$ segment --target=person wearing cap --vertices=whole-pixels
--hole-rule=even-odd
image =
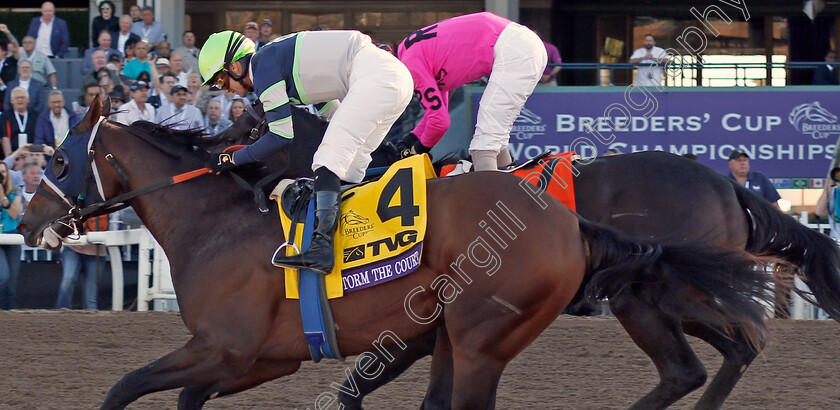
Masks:
[[[184,130],[191,129],[199,129],[204,128],[203,118],[201,112],[194,106],[187,103],[189,91],[186,87],[176,84],[170,89],[170,100],[168,104],[163,105],[157,110],[156,117],[156,122],[162,125],[166,125],[174,129]]]
[[[145,81],[135,81],[130,87],[131,100],[121,106],[121,111],[111,117],[115,121],[126,125],[130,125],[135,122],[141,120],[154,122],[156,113],[154,108],[151,104],[147,103],[150,87]]]
[[[158,75],[162,75],[170,72],[171,67],[169,59],[164,57],[158,57],[155,61],[155,67]]]
[[[749,189],[755,192],[779,208],[777,201],[781,198],[774,186],[764,174],[754,171],[750,171],[750,157],[744,149],[738,148],[730,152],[728,164],[730,169],[728,177]]]
[[[120,108],[125,102],[125,93],[123,89],[121,88],[118,89],[116,88],[108,94],[109,100],[110,98],[112,112],[117,112]]]
[[[256,44],[257,51],[263,46],[267,44],[274,39],[273,28],[273,24],[272,20],[268,19],[263,19],[260,24],[259,33],[259,38]]]
[[[198,56],[201,50],[195,44],[195,36],[194,32],[188,30],[183,33],[182,40],[182,46],[175,49],[172,53],[177,53],[183,57],[184,65],[184,70],[187,72],[198,72]]]
[[[271,262],[276,266],[298,269],[305,268],[328,275],[334,268],[333,240],[338,221],[340,181],[356,183],[361,181],[371,160],[371,154],[381,143],[394,122],[398,119],[411,99],[413,92],[411,75],[403,64],[391,54],[375,46],[369,37],[357,31],[344,30],[295,32],[277,39],[256,52],[254,42],[239,33],[226,31],[210,35],[199,56],[199,69],[206,83],[242,96],[254,90],[263,104],[269,131],[254,143],[232,153],[217,153],[207,165],[217,172],[231,169],[235,166],[267,160],[290,144],[295,136],[290,107],[294,104],[314,104],[331,121],[313,158],[315,210],[315,228],[310,248],[301,254],[289,257],[277,252]]]
[[[243,33],[245,37],[249,39],[253,42],[256,43],[258,39],[259,35],[259,27],[256,22],[246,22]]]

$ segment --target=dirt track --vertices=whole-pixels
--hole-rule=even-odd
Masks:
[[[98,407],[110,387],[125,373],[146,364],[183,344],[189,336],[176,313],[46,311],[0,312],[0,386],[0,409],[89,409]],[[528,349],[509,366],[500,384],[497,409],[587,409],[626,408],[657,383],[655,368],[613,319],[562,316]],[[840,408],[837,370],[840,366],[840,325],[834,322],[786,321],[771,324],[775,339],[747,372],[727,402],[725,408],[739,409]],[[281,381],[275,381],[240,394],[207,402],[208,409],[244,409],[313,408],[317,394],[331,390],[330,382],[343,383],[345,368],[354,364],[350,359],[344,363],[305,364],[298,373]],[[406,374],[369,397],[366,403],[369,409],[418,408],[425,390],[429,363],[427,359],[418,363]],[[137,409],[167,409],[176,407],[177,391],[148,395],[129,407]],[[707,344],[692,340],[708,369],[715,371],[721,359]],[[689,408],[700,396],[696,391],[675,408]]]

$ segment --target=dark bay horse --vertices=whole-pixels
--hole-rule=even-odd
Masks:
[[[800,268],[796,273],[808,283],[818,304],[835,319],[840,318],[840,252],[831,239],[804,226],[789,216],[781,213],[762,198],[706,166],[675,155],[659,152],[643,152],[600,158],[586,165],[578,165],[579,175],[573,178],[577,211],[584,218],[616,228],[625,233],[677,245],[704,239],[720,246],[746,250],[757,255],[772,255]],[[657,312],[637,298],[624,298],[621,302],[610,300],[611,309],[637,345],[652,358],[660,375],[660,384],[633,406],[641,409],[666,407],[706,383],[707,372],[684,337],[684,333],[700,338],[715,347],[723,356],[723,363],[697,404],[698,408],[719,408],[758,353],[739,335],[728,335],[722,330]],[[397,360],[386,362],[386,372],[373,380],[357,375],[353,378],[358,382],[357,394],[340,393],[340,400],[348,409],[359,408],[365,395],[396,377],[417,360],[434,352],[436,335],[431,333],[410,343],[407,348],[390,352]],[[256,124],[252,118],[242,118],[219,139],[221,144],[243,143],[243,132]],[[327,124],[312,116],[299,115],[294,124],[310,136],[322,136]],[[427,400],[427,408],[448,399],[448,387],[432,384]],[[302,160],[300,173],[305,174],[309,164]],[[313,153],[318,142],[309,142]],[[812,295],[802,294],[805,298],[813,301]]]
[[[507,363],[533,341],[577,295],[583,283],[589,297],[607,297],[618,306],[644,304],[639,315],[655,314],[694,322],[753,340],[758,347],[764,342],[763,304],[768,302],[772,279],[752,267],[762,261],[743,252],[690,245],[671,247],[631,240],[599,225],[583,220],[554,200],[541,205],[523,192],[520,179],[503,173],[482,172],[428,181],[428,226],[420,268],[412,275],[330,301],[338,328],[338,343],[344,356],[360,354],[380,344],[390,348],[437,331],[435,360],[447,359],[451,367],[451,408],[493,408],[497,384]],[[210,398],[232,394],[295,372],[310,355],[303,338],[298,302],[284,298],[284,275],[269,260],[282,236],[275,210],[268,218],[257,215],[250,193],[241,190],[227,174],[200,177],[155,190],[144,190],[203,167],[206,154],[194,148],[203,144],[200,133],[174,130],[148,123],[136,123],[129,127],[100,118],[102,109],[97,98],[84,119],[57,151],[38,190],[18,227],[28,245],[42,244],[46,229],[78,212],[78,208],[138,190],[145,193],[127,200],[167,253],[183,321],[193,337],[182,347],[148,365],[125,375],[107,394],[102,409],[121,409],[145,394],[180,387],[179,409],[200,408]],[[488,237],[487,211],[505,214],[509,237]],[[461,264],[459,274],[449,269],[452,262]],[[292,144],[287,156],[299,155]]]

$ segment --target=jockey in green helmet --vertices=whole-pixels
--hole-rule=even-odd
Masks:
[[[340,196],[340,181],[360,182],[371,159],[370,155],[380,144],[390,128],[403,112],[413,93],[413,84],[409,71],[393,55],[375,46],[369,37],[357,31],[343,29],[293,33],[279,38],[263,46],[257,53],[253,42],[237,32],[225,31],[211,35],[199,54],[199,71],[207,84],[244,96],[253,90],[264,106],[269,132],[254,143],[233,153],[217,153],[208,165],[217,172],[245,164],[264,161],[291,143],[294,137],[290,105],[313,104],[331,120],[320,145],[313,158],[314,183],[316,207],[315,226],[311,247],[301,254],[288,257],[276,252],[272,262],[278,266],[297,269],[304,268],[329,274],[334,266],[333,238],[337,225]]]

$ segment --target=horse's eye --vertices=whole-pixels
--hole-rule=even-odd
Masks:
[[[61,150],[54,153],[52,160],[51,170],[59,182],[63,181],[69,176],[70,164],[66,160]]]

